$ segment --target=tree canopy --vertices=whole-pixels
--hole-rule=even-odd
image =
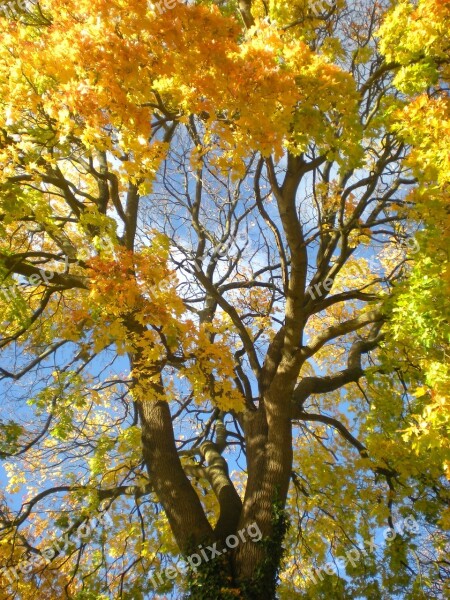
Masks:
[[[79,600],[140,599],[164,597],[202,599],[449,598],[450,560],[449,311],[450,165],[450,0],[351,1],[273,0],[164,1],[152,4],[144,0],[11,0],[0,13],[0,301],[2,324],[0,334],[0,599],[69,598]],[[169,568],[181,556],[188,560],[184,569]]]

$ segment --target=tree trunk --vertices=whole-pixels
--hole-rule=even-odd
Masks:
[[[194,600],[207,598],[254,600],[275,598],[276,583],[282,556],[283,541],[287,525],[284,511],[292,469],[292,449],[291,402],[299,367],[297,358],[279,351],[270,373],[258,409],[244,413],[244,430],[246,439],[248,478],[244,501],[242,505],[229,477],[225,460],[220,455],[220,445],[208,441],[201,450],[206,463],[205,469],[220,506],[219,520],[215,529],[209,523],[199,499],[181,463],[176,447],[169,405],[167,401],[141,400],[137,402],[142,431],[143,455],[153,490],[164,508],[172,531],[181,552],[185,557],[195,553],[200,555],[200,549],[215,543],[222,554],[212,560],[202,560],[196,569],[187,573],[188,598]],[[149,375],[144,368],[140,372],[140,377],[145,378],[145,386],[153,386],[156,396],[164,394],[162,384],[156,381],[155,373]],[[247,532],[253,525],[262,533],[262,539],[256,543]],[[240,541],[234,550],[226,542],[229,535],[234,535]],[[140,357],[132,357],[134,365],[139,364]]]

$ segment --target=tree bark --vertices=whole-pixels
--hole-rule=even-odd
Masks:
[[[196,546],[203,542],[212,540],[214,536],[213,531],[205,515],[199,499],[184,471],[176,448],[170,412],[168,403],[164,401],[139,401],[138,407],[142,428],[142,436],[143,454],[147,470],[154,490],[166,513],[170,526],[180,550],[185,553],[189,553]]]

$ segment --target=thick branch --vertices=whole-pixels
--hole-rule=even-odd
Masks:
[[[319,422],[331,426],[339,432],[343,438],[347,440],[352,445],[362,454],[367,457],[367,452],[365,446],[354,437],[342,423],[335,418],[320,414],[310,413],[301,410],[297,410],[294,418],[297,420]]]
[[[218,538],[223,539],[236,531],[238,524],[242,508],[242,502],[229,476],[227,461],[221,456],[218,446],[211,441],[207,441],[201,446],[201,451],[208,465],[206,472],[207,477],[211,485],[220,507],[220,515],[214,531]]]
[[[5,255],[0,252],[0,260],[6,267],[10,271],[23,276],[28,277],[37,276],[41,280],[47,280],[57,284],[65,289],[75,288],[88,289],[87,283],[85,278],[67,275],[52,271],[44,270],[29,263],[17,261],[17,257]]]
[[[254,20],[251,11],[252,0],[239,0],[239,10],[245,24],[248,29],[254,24]]]
[[[344,322],[338,325],[332,326],[315,336],[308,345],[303,350],[303,354],[307,358],[313,355],[328,342],[336,338],[357,330],[369,324],[383,321],[383,316],[379,310],[372,310],[357,317]]]
[[[364,376],[365,372],[361,364],[362,355],[376,348],[383,335],[377,335],[367,340],[360,340],[355,342],[352,346],[349,352],[347,364],[347,368],[331,376],[313,377],[304,377],[294,391],[293,397],[293,401],[296,406],[294,410],[295,415],[301,408],[308,397],[313,394],[320,394],[332,392],[349,383],[357,381]]]

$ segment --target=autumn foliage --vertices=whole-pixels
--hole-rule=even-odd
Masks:
[[[450,104],[450,0],[403,0],[391,3],[239,0],[180,2],[164,12],[145,0],[32,0],[0,13],[0,382],[0,599],[68,598],[91,600],[156,598],[160,594],[196,599],[443,598],[448,596],[450,511],[449,372]],[[255,522],[263,535],[259,543],[246,539],[220,559],[165,581],[156,591],[149,574],[210,543],[224,549],[226,540]],[[409,518],[418,526],[381,542],[381,532]],[[378,542],[356,562],[339,560],[371,539]],[[65,535],[66,547],[45,561],[45,547]],[[84,539],[77,537],[78,528],[107,513]]]

